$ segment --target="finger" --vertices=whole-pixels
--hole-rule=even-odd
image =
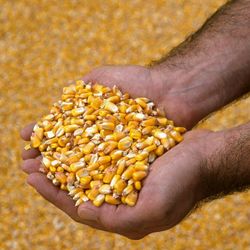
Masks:
[[[39,168],[41,167],[41,158],[43,157],[39,156],[34,159],[29,159],[24,161],[21,166],[22,170],[26,173],[29,174],[37,172],[39,172]]]
[[[20,134],[22,138],[26,141],[29,141],[31,136],[32,131],[36,123],[32,123],[26,126],[26,127],[21,130]]]
[[[63,211],[76,221],[80,221],[80,219],[77,213],[77,207],[75,207],[73,199],[69,196],[68,196],[66,192],[53,185],[51,182],[44,174],[40,173],[33,173],[28,176],[27,180],[28,184],[29,184],[35,188],[40,195],[57,207]]]
[[[23,149],[22,154],[22,158],[23,160],[32,159],[40,155],[40,151],[36,149],[32,148],[28,150]]]

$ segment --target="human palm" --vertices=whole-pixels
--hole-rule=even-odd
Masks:
[[[209,136],[209,132],[198,131],[187,133],[184,141],[159,158],[152,164],[150,172],[148,176],[145,180],[136,205],[133,207],[129,207],[122,204],[117,206],[105,204],[98,208],[94,206],[89,202],[80,205],[78,208],[74,206],[74,201],[69,197],[65,191],[60,190],[49,181],[44,174],[39,173],[40,159],[39,152],[33,149],[22,153],[24,160],[23,166],[23,170],[29,174],[28,183],[34,187],[43,197],[65,212],[76,221],[103,230],[118,233],[133,239],[138,239],[152,232],[164,230],[173,226],[183,219],[195,205],[200,198],[199,189],[199,182],[200,166],[202,162],[202,157],[201,150],[205,137]],[[117,85],[124,92],[128,92],[134,97],[142,96],[152,99],[158,106],[167,111],[170,119],[177,120],[180,125],[188,124],[185,114],[183,116],[177,115],[184,113],[177,110],[183,105],[177,100],[169,106],[168,99],[168,95],[163,84],[152,73],[150,69],[138,66],[106,66],[94,70],[83,78],[85,82],[98,82],[110,86]],[[25,140],[29,140],[32,130],[33,124],[22,130],[22,136]]]

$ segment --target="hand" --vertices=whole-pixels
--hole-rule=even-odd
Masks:
[[[108,204],[104,204],[100,207],[95,207],[89,202],[80,205],[78,208],[74,206],[74,201],[68,196],[66,192],[61,190],[56,187],[47,179],[45,175],[39,172],[40,162],[38,158],[25,160],[23,164],[23,170],[29,174],[28,179],[28,183],[36,189],[42,196],[67,214],[73,219],[78,222],[98,229],[116,233],[123,235],[131,239],[140,239],[150,233],[169,229],[181,221],[196,205],[203,196],[202,189],[202,182],[201,169],[206,161],[202,152],[206,143],[214,132],[202,131],[199,130],[186,133],[184,141],[159,158],[152,164],[150,173],[145,180],[136,205],[132,208],[124,205],[114,206]],[[24,139],[28,139],[32,130],[25,129],[22,133]]]
[[[39,173],[40,159],[39,152],[33,149],[23,153],[24,162],[23,165],[23,170],[29,174],[28,183],[34,187],[43,197],[65,212],[76,221],[103,230],[118,233],[126,236],[132,239],[139,239],[152,232],[164,230],[173,226],[183,219],[186,215],[195,205],[200,198],[199,187],[200,166],[203,161],[200,150],[209,132],[197,132],[189,132],[183,142],[161,157],[152,165],[152,170],[146,179],[142,190],[139,195],[138,201],[135,207],[129,207],[124,205],[114,206],[105,204],[98,208],[94,207],[90,202],[85,203],[76,208],[72,199],[65,191],[60,190],[51,183],[44,174]],[[188,110],[183,105],[182,100],[168,98],[167,92],[164,85],[150,69],[138,66],[113,67],[107,66],[95,70],[84,77],[84,81],[100,82],[110,86],[116,84],[124,91],[131,93],[133,97],[140,96],[145,96],[150,98],[157,103],[157,105],[167,110],[169,117],[175,121],[177,120],[179,125],[188,124],[191,118],[186,115],[190,113],[181,112],[181,109]],[[25,140],[29,140],[33,125],[31,125],[22,130],[22,136]]]

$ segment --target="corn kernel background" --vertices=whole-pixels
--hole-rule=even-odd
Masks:
[[[194,213],[179,225],[168,231],[153,234],[139,241],[132,241],[118,235],[98,231],[74,222],[39,196],[35,191],[26,185],[26,177],[20,170],[20,152],[23,145],[19,136],[19,131],[25,124],[37,119],[48,112],[48,107],[58,99],[63,87],[69,80],[79,78],[94,67],[104,64],[138,64],[143,65],[160,58],[192,32],[196,30],[226,0],[170,0],[166,1],[156,0],[101,1],[97,0],[88,1],[24,0],[0,0],[0,144],[1,148],[0,155],[0,249],[34,249],[39,250],[56,249],[90,249],[151,249],[250,249],[250,192],[230,196],[207,204]],[[234,126],[249,121],[250,113],[250,98],[248,97],[214,114],[199,126],[217,130]]]

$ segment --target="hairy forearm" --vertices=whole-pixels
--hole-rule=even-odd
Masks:
[[[237,191],[241,191],[250,187],[250,123],[223,131],[214,133],[211,141],[205,147],[206,163],[201,167],[203,192],[203,198],[206,198],[228,194]]]
[[[153,70],[158,76],[160,82],[163,83],[169,96],[181,98],[190,108],[190,114],[193,118],[190,122],[190,127],[194,125],[208,114],[230,102],[250,90],[250,0],[240,0],[236,1],[231,1],[219,10],[205,23],[201,29],[176,48],[160,63],[153,66]]]

